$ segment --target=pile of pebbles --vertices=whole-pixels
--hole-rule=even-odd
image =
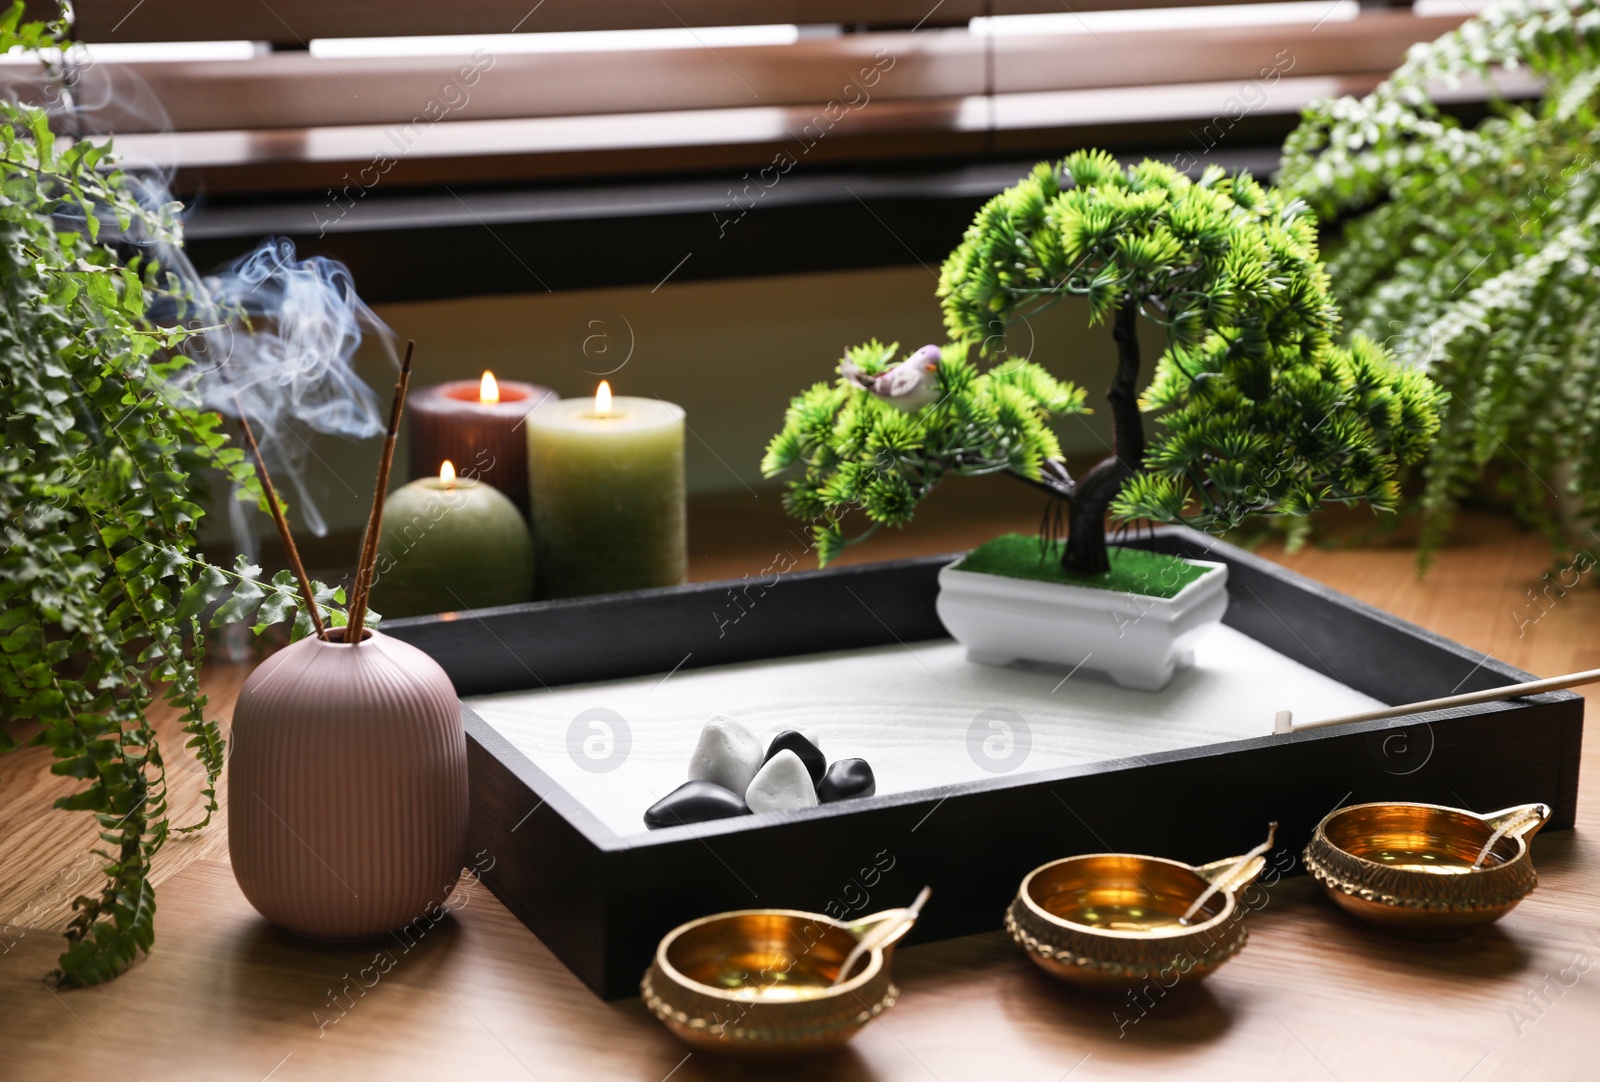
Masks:
[[[814,735],[798,729],[780,732],[765,746],[741,721],[726,715],[715,715],[705,724],[691,759],[687,781],[644,812],[644,822],[651,829],[700,822],[759,812],[795,810],[850,798],[870,796],[875,792],[875,779],[869,764],[861,758],[840,759],[829,765]]]

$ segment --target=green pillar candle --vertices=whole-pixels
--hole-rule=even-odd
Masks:
[[[447,460],[438,477],[415,480],[388,495],[384,506],[375,579],[372,591],[372,607],[383,616],[411,616],[525,602],[532,598],[535,553],[526,522],[511,500],[491,486],[474,479],[457,477]]]
[[[686,527],[684,471],[684,413],[681,407],[654,399],[612,396],[604,382],[595,399],[567,399],[540,405],[527,416],[531,510],[536,551],[536,596],[542,600],[677,584],[686,580]]]

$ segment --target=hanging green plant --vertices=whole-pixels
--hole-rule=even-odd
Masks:
[[[198,681],[204,653],[202,618],[212,602],[233,587],[211,622],[253,621],[259,630],[295,611],[299,597],[290,572],[259,582],[259,569],[242,558],[230,571],[203,562],[196,541],[201,470],[218,469],[253,500],[263,493],[241,451],[227,445],[221,417],[174,392],[173,378],[192,362],[179,350],[192,329],[147,318],[150,302],[172,288],[172,279],[145,257],[123,258],[101,233],[138,227],[146,236],[176,239],[171,208],[150,209],[132,195],[109,144],[58,141],[43,110],[0,100],[0,418],[0,509],[6,541],[0,559],[0,711],[13,726],[0,729],[0,753],[15,748],[15,724],[37,728],[26,741],[52,749],[52,772],[83,783],[55,806],[95,816],[105,881],[75,901],[57,976],[62,987],[90,985],[114,977],[152,946],[155,900],[149,877],[151,861],[171,834],[201,829],[216,809],[215,783],[223,764],[223,742]],[[178,711],[188,748],[205,769],[205,811],[198,822],[176,827],[168,819],[166,763],[147,715],[159,697]],[[65,34],[65,23],[24,22],[20,1],[0,16],[0,49],[53,47]],[[343,624],[342,591],[313,586],[331,624]],[[310,617],[300,611],[295,635],[310,631]]]
[[[1390,341],[1402,361],[1430,373],[1447,395],[1447,417],[1424,468],[1422,558],[1447,536],[1457,502],[1477,489],[1487,467],[1502,467],[1498,488],[1522,517],[1559,537],[1558,496],[1571,500],[1574,519],[1600,516],[1600,280],[1594,269],[1600,234],[1600,177],[1595,168],[1600,111],[1600,0],[1515,0],[1496,5],[1430,44],[1413,47],[1404,63],[1369,95],[1313,103],[1286,144],[1278,183],[1328,217],[1347,215],[1327,265],[1351,331]],[[1507,67],[1528,72],[1544,87],[1539,102],[1526,106],[1502,102],[1475,127],[1466,127],[1439,111],[1437,89],[1480,78],[1492,86]]]

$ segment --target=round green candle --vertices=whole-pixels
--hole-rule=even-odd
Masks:
[[[654,399],[612,396],[605,383],[595,399],[569,399],[541,404],[527,415],[531,512],[536,552],[536,594],[541,600],[677,584],[686,580],[686,526],[684,468],[684,412],[679,406]]]
[[[535,552],[526,522],[511,500],[488,484],[455,475],[447,460],[441,476],[413,481],[388,495],[384,506],[371,606],[383,616],[411,616],[525,602],[532,598]]]

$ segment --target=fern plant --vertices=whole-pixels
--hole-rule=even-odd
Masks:
[[[1434,376],[1449,398],[1445,421],[1424,469],[1422,558],[1445,538],[1458,501],[1473,491],[1491,464],[1502,471],[1498,487],[1524,519],[1558,533],[1555,494],[1564,484],[1580,519],[1600,515],[1600,279],[1594,270],[1600,226],[1600,174],[1595,167],[1600,100],[1600,0],[1512,0],[1487,10],[1432,43],[1413,47],[1402,65],[1367,97],[1314,102],[1287,143],[1278,182],[1326,216],[1345,214],[1341,243],[1329,260],[1335,291],[1354,331],[1396,341],[1401,360]],[[1499,104],[1490,117],[1469,128],[1440,112],[1432,94],[1475,77],[1492,85],[1506,68],[1525,70],[1544,87],[1536,105]]]
[[[262,493],[240,451],[227,445],[221,418],[176,395],[173,380],[190,362],[180,348],[192,330],[147,320],[147,305],[172,283],[158,266],[138,255],[124,260],[105,231],[175,239],[170,208],[149,208],[132,195],[108,145],[57,143],[44,111],[0,100],[0,452],[0,507],[5,543],[0,559],[0,713],[36,730],[29,742],[51,748],[54,772],[82,784],[55,806],[95,816],[105,877],[98,890],[76,898],[57,977],[64,987],[90,985],[115,976],[152,945],[155,901],[149,878],[152,859],[170,835],[202,828],[216,809],[215,784],[223,763],[223,742],[200,688],[203,614],[220,594],[232,593],[213,619],[276,622],[295,608],[298,596],[288,571],[264,584],[257,568],[242,559],[229,571],[206,564],[197,553],[199,471],[215,467],[257,500]],[[187,746],[205,770],[205,810],[198,822],[176,827],[168,820],[166,762],[147,715],[159,696],[178,711]],[[20,1],[0,16],[0,50],[49,47],[62,39],[65,23],[24,22]],[[339,604],[343,592],[318,587],[320,604]],[[0,728],[0,753],[16,746],[12,728]]]
[[[1338,319],[1318,257],[1315,220],[1305,207],[1244,175],[1230,179],[1213,167],[1196,183],[1165,164],[1150,161],[1125,169],[1105,152],[1078,152],[1058,164],[1045,163],[985,206],[943,267],[939,290],[952,343],[940,353],[935,401],[907,414],[848,375],[862,368],[881,374],[891,361],[875,343],[847,354],[837,384],[820,384],[796,398],[762,465],[769,476],[799,462],[804,473],[788,485],[787,506],[797,516],[812,519],[823,564],[845,543],[840,521],[855,506],[876,524],[904,525],[916,503],[947,473],[1007,472],[1041,487],[1065,504],[1068,532],[1061,559],[1067,572],[1088,577],[1108,572],[1107,514],[1227,530],[1251,514],[1303,516],[1325,503],[1367,501],[1382,511],[1396,505],[1395,470],[1423,453],[1437,423],[1435,392],[1426,376],[1394,366],[1381,347],[1363,338],[1342,349],[1331,344]],[[1069,475],[1046,423],[1051,416],[1083,408],[1083,392],[1032,364],[1006,360],[981,375],[970,359],[1000,352],[1007,325],[1069,296],[1086,297],[1091,324],[1110,323],[1119,361],[1108,397],[1113,423],[1113,453],[1076,479]],[[1166,343],[1141,400],[1140,322],[1158,327]],[[1159,434],[1147,443],[1142,412],[1157,414]]]

